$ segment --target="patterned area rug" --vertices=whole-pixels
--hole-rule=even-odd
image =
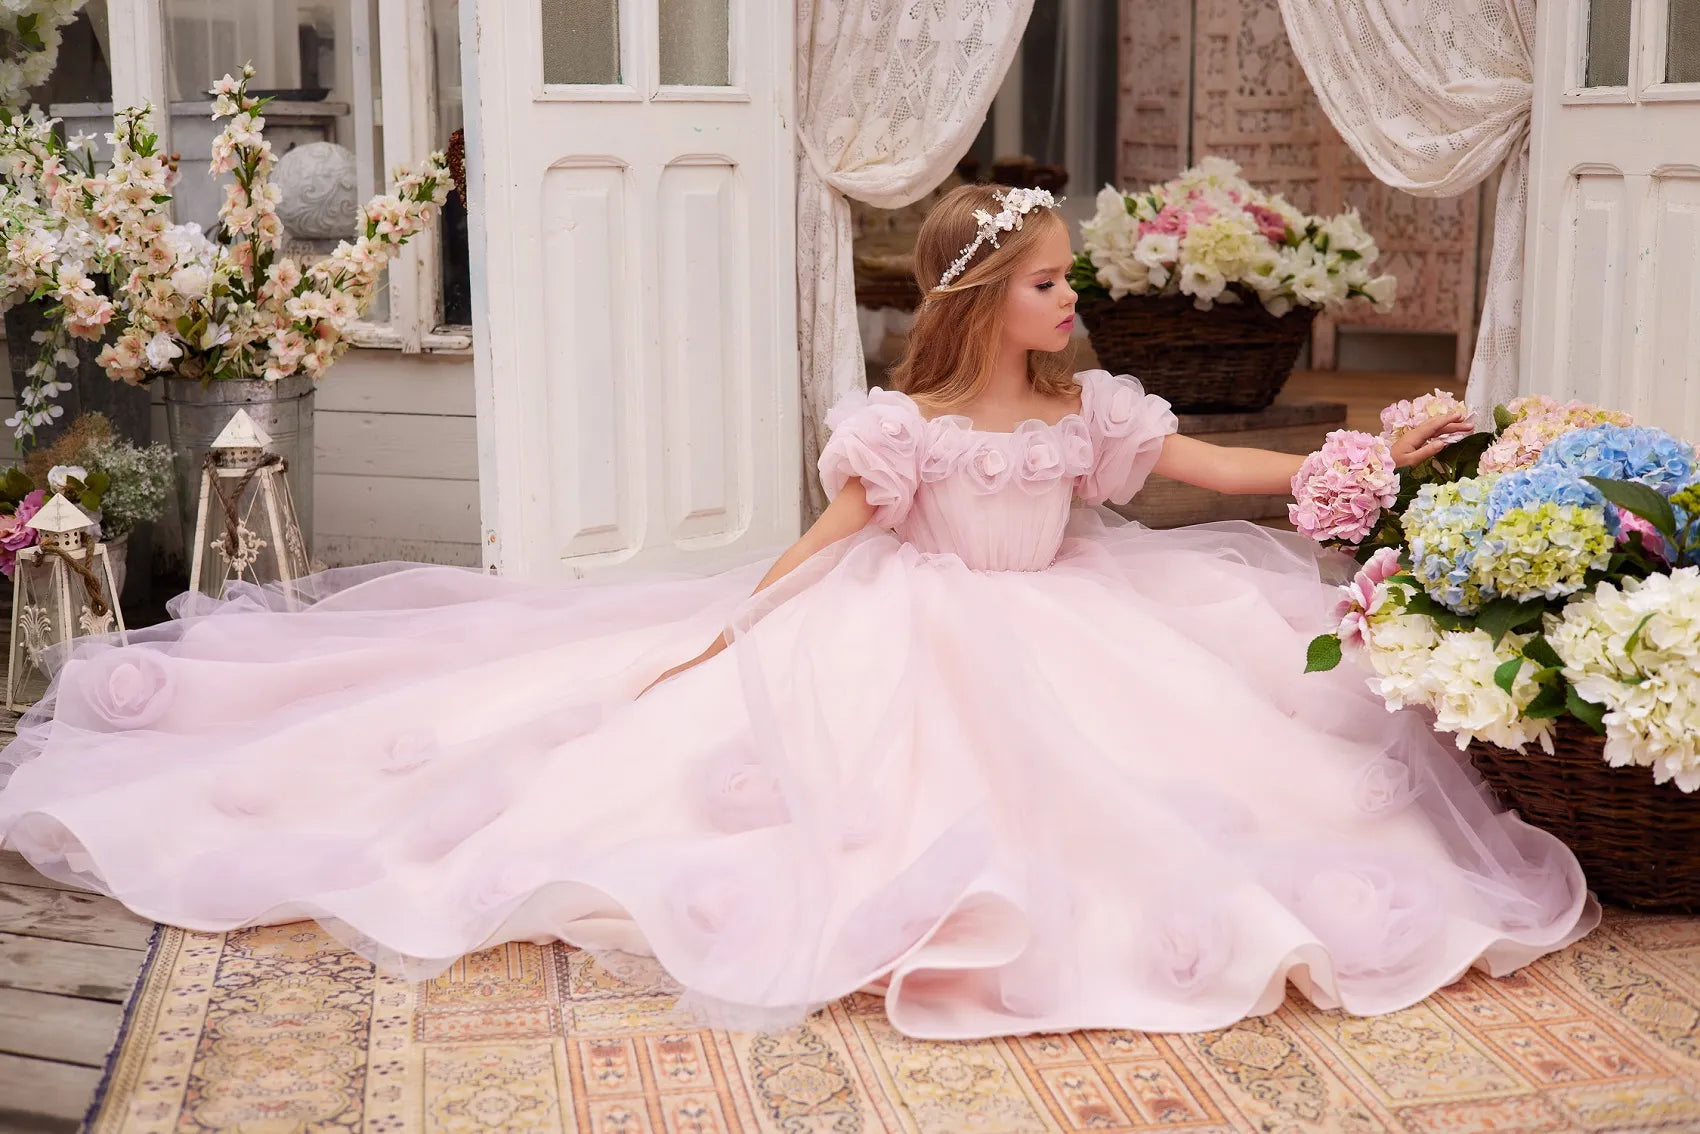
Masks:
[[[1371,1020],[1324,1013],[1292,999],[1276,1015],[1194,1037],[1098,1032],[969,1043],[917,1042],[893,1032],[874,997],[852,996],[783,1035],[676,1030],[662,984],[614,977],[584,953],[516,944],[469,957],[439,979],[416,986],[382,976],[309,923],[217,935],[162,931],[127,1019],[91,1129],[98,1134],[194,1134],[211,1130],[467,1134],[639,1134],[930,1132],[1171,1131],[1540,1132],[1700,1129],[1700,920],[1615,914],[1589,939],[1504,981],[1473,975],[1409,1011]]]

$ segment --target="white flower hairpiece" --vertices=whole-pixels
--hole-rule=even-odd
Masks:
[[[993,196],[1004,207],[996,216],[983,209],[975,210],[974,217],[978,225],[976,239],[964,248],[959,256],[946,270],[934,290],[943,290],[955,278],[962,273],[982,244],[988,241],[995,247],[999,247],[997,233],[1022,228],[1024,215],[1038,208],[1056,208],[1060,203],[1048,190],[1033,188],[1015,188],[1004,194],[994,191]]]

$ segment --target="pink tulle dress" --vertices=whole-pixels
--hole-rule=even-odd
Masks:
[[[108,893],[148,918],[210,932],[311,917],[385,967],[423,978],[470,951],[509,940],[565,940],[613,959],[653,956],[692,1004],[735,1026],[778,1026],[855,989],[881,991],[894,1026],[915,1037],[954,1038],[1093,1027],[1196,1032],[1276,1009],[1289,982],[1318,1004],[1367,1015],[1407,1007],[1475,967],[1503,975],[1588,933],[1599,917],[1574,857],[1554,838],[1497,809],[1475,773],[1412,712],[1389,714],[1353,670],[1303,675],[1304,650],[1332,601],[1311,544],[1243,523],[1154,532],[1090,506],[1138,492],[1176,418],[1132,379],[1085,372],[1080,413],[992,434],[957,416],[927,420],[905,395],[875,390],[837,406],[820,470],[830,493],[861,477],[878,520],[752,598],[767,561],[710,577],[538,583],[449,568],[393,564],[317,575],[304,612],[254,588],[177,601],[172,622],[74,652],[1,759],[0,834],[49,877]],[[725,629],[731,648],[634,700],[645,684]]]

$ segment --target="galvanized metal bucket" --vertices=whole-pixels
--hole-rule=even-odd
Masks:
[[[287,461],[287,475],[302,532],[311,547],[313,531],[314,433],[314,383],[309,377],[295,376],[274,383],[259,379],[224,379],[203,384],[199,379],[167,378],[164,393],[184,543],[193,540],[203,465],[212,444],[238,409],[243,409],[272,440],[269,448]]]

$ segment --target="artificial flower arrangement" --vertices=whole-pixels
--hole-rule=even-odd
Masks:
[[[259,378],[274,382],[299,373],[318,380],[349,345],[347,335],[376,292],[385,266],[408,240],[429,228],[450,188],[444,154],[434,152],[420,169],[398,169],[394,193],[375,197],[360,210],[356,236],[308,267],[278,254],[285,234],[276,210],[281,193],[269,179],[274,159],[262,112],[270,100],[249,95],[252,66],[215,84],[213,119],[229,121],[212,145],[211,175],[230,178],[215,234],[170,220],[175,163],[160,150],[149,107],[125,109],[116,114],[111,168],[99,173],[82,137],[63,142],[49,121],[33,115],[0,117],[0,227],[7,245],[0,289],[14,301],[26,297],[52,300],[51,326],[10,426],[24,439],[58,415],[56,368],[68,359],[69,337],[107,341],[98,360],[111,378],[139,385],[165,373],[198,379]]]
[[[1392,310],[1397,284],[1393,276],[1372,274],[1380,252],[1354,209],[1329,218],[1305,214],[1278,195],[1262,192],[1242,178],[1237,163],[1210,156],[1175,179],[1133,194],[1108,186],[1098,193],[1096,215],[1082,225],[1083,249],[1075,258],[1069,283],[1085,297],[1189,295],[1199,309],[1256,299],[1277,318],[1298,307],[1337,309],[1356,297],[1369,300],[1379,312]]]
[[[1312,641],[1306,670],[1331,670],[1348,651],[1369,670],[1369,682],[1392,709],[1414,704],[1432,711],[1437,729],[1454,734],[1461,749],[1474,740],[1521,751],[1532,742],[1552,753],[1555,722],[1569,715],[1604,737],[1604,757],[1611,766],[1649,765],[1656,783],[1672,782],[1685,793],[1700,789],[1700,472],[1694,446],[1658,429],[1634,426],[1627,414],[1583,403],[1524,396],[1496,410],[1493,431],[1458,434],[1441,454],[1414,469],[1395,471],[1388,443],[1425,417],[1462,409],[1450,395],[1438,392],[1384,410],[1382,436],[1338,430],[1295,476],[1291,518],[1302,534],[1353,551],[1361,566],[1337,605],[1338,628]]]
[[[9,107],[18,106],[30,90],[45,82],[53,73],[61,41],[61,29],[72,22],[88,0],[4,0],[0,5],[0,104]]]
[[[60,493],[95,520],[100,538],[109,542],[121,539],[140,524],[156,521],[164,512],[173,483],[172,454],[166,445],[138,446],[114,435],[109,421],[103,415],[92,413],[81,415],[52,445],[30,451],[23,465],[10,467],[0,477],[0,574],[12,575],[17,553],[37,542],[37,532],[26,524],[52,493]]]

